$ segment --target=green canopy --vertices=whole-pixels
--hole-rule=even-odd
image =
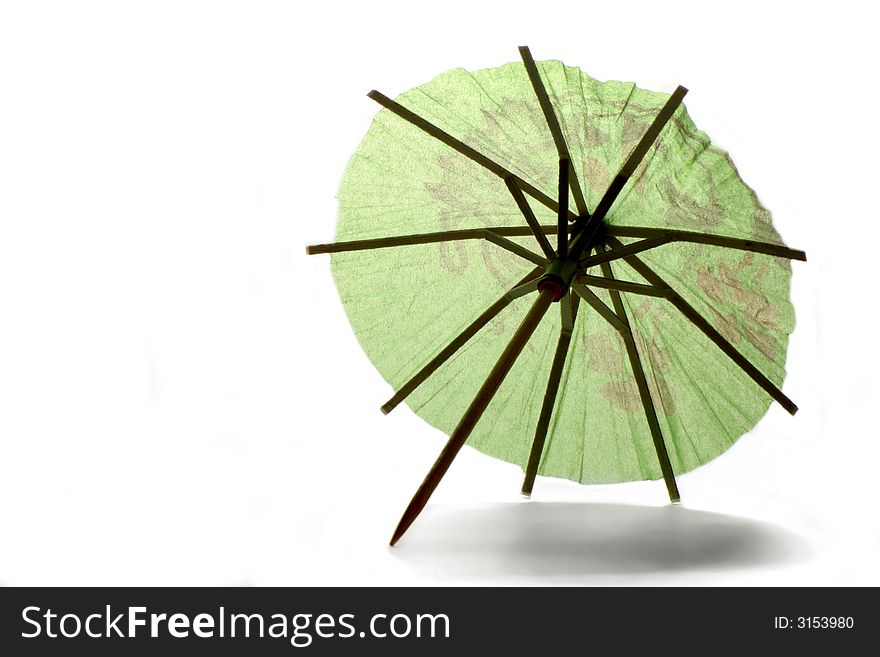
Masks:
[[[673,502],[679,498],[674,475],[690,471],[718,456],[758,422],[774,398],[793,414],[797,407],[781,392],[788,337],[795,323],[789,296],[792,259],[805,260],[803,252],[786,248],[753,190],[744,183],[728,155],[694,125],[681,102],[683,86],[672,95],[643,90],[631,83],[597,80],[558,61],[534,62],[525,47],[522,62],[471,72],[456,68],[392,100],[374,91],[369,94],[383,106],[347,167],[340,189],[336,244],[310,247],[312,253],[332,252],[332,270],[342,303],[364,351],[397,393],[382,409],[387,413],[403,400],[424,420],[452,436],[416,515],[462,443],[527,470],[524,492],[530,493],[535,473],[590,484],[665,478]]]

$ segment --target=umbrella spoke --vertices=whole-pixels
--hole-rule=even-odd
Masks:
[[[676,292],[658,275],[647,265],[636,256],[632,255],[623,259],[638,273],[646,279],[652,286],[666,290],[666,298],[689,320],[714,343],[750,377],[788,412],[793,415],[797,412],[798,408],[781,390],[752,364],[680,295]],[[623,245],[613,237],[607,236],[608,241],[619,248]]]
[[[594,287],[598,287],[610,290],[631,292],[648,296],[662,297],[666,297],[668,293],[668,288],[658,288],[651,285],[647,285],[633,282],[620,280],[612,278],[588,275],[579,275],[576,279],[580,282]],[[602,263],[603,269],[606,262]]]
[[[657,418],[637,349],[621,302],[618,312],[612,311],[597,295],[580,283],[572,283],[572,289],[593,308],[620,333],[625,345],[649,426],[661,469],[671,501],[678,502],[680,497]],[[616,309],[620,301],[618,292],[610,291]]]
[[[312,255],[376,249],[460,240],[485,239],[484,228],[449,231],[443,231],[427,233],[348,241],[307,246],[307,254]]]
[[[657,418],[656,413],[632,333],[619,294],[615,289],[610,291],[616,312],[611,310],[598,296],[580,283],[575,283],[571,286],[578,294],[619,332],[624,342],[652,436],[653,441],[671,502],[678,502],[680,497],[672,468]],[[611,266],[605,264],[602,268]]]
[[[544,398],[538,421],[522,488],[523,495],[530,497],[543,451],[549,425],[555,405],[562,374],[567,357],[577,313],[579,296],[568,294],[560,302],[561,316],[561,328]]]
[[[658,228],[608,225],[605,230],[608,234],[620,237],[646,238],[657,241],[647,244],[648,240],[627,245],[623,248],[629,253],[634,253],[670,242],[682,242],[697,243],[724,247],[775,256],[800,261],[806,261],[806,255],[804,251],[789,248],[781,245],[745,239],[698,232]],[[588,265],[584,265],[582,260],[582,267],[601,262],[598,255],[590,256]],[[617,248],[609,252],[605,252],[604,256],[615,255],[619,252]],[[637,250],[629,250],[637,245],[645,245]]]
[[[631,327],[628,320],[626,310],[621,300],[619,291],[610,288],[609,292],[614,310],[625,330],[620,331],[623,339],[650,430],[660,466],[670,499],[674,503],[679,501],[680,497],[673,470],[663,436],[661,431],[645,373]],[[608,279],[615,279],[610,263],[601,263],[602,274]]]
[[[567,160],[571,173],[570,180],[566,182],[566,196],[569,182],[579,216],[589,216],[587,206],[579,184],[579,180],[570,161],[570,153],[561,130],[560,125],[534,60],[527,46],[521,46],[519,51],[535,93],[556,146],[557,152],[560,160]]]
[[[427,364],[405,383],[381,408],[383,414],[388,414],[397,406],[411,393],[426,380],[466,343],[515,299],[537,289],[538,276],[543,270],[539,267],[534,269],[524,277],[512,288],[489,307],[460,333]]]
[[[586,268],[652,249],[673,242],[697,243],[718,246],[796,260],[805,261],[807,256],[803,251],[788,248],[780,245],[750,240],[696,232],[658,229],[643,227],[628,227],[606,226],[607,234],[626,237],[641,237],[645,239],[583,258],[579,262],[580,268]]]
[[[541,292],[525,316],[463,416],[423,482],[406,509],[389,543],[394,546],[420,513],[486,409],[528,341],[553,302],[552,292]]]
[[[568,253],[568,223],[567,219],[568,211],[568,186],[570,163],[568,159],[562,158],[559,162],[559,185],[558,183],[559,197],[558,228],[557,237],[557,251],[559,258],[563,259],[567,257]]]
[[[592,266],[624,257],[625,256],[645,251],[670,242],[671,240],[666,234],[654,236],[640,241],[620,247],[622,248],[599,252],[581,259],[578,263],[580,267],[585,269]]]
[[[521,189],[554,212],[558,212],[558,203],[553,199],[481,153],[386,96],[373,89],[366,95],[395,114],[419,128],[491,172],[503,179],[509,176],[514,178]],[[569,213],[572,220],[578,218],[573,213]]]
[[[503,227],[465,229],[378,238],[311,245],[306,247],[307,254],[311,255],[400,246],[406,245],[483,238],[481,231],[489,230],[498,235],[510,237],[533,235],[533,229],[522,226],[505,226]],[[554,234],[558,228],[554,225],[540,225],[536,228],[545,235]]]
[[[486,230],[485,238],[489,241],[517,255],[538,265],[543,266],[547,265],[547,260],[543,257],[516,243],[497,234],[490,230]]]
[[[514,236],[519,233],[508,229],[497,229],[480,228],[409,235],[312,245],[307,247],[307,253],[311,255],[366,250],[461,240],[480,239],[485,239],[525,259],[542,266],[546,264],[546,259],[515,242],[502,236],[502,231]]]
[[[626,332],[626,327],[621,320],[596,294],[580,283],[573,282],[571,286],[575,293],[595,310],[610,324],[617,330],[622,332]]]
[[[510,192],[542,250],[549,260],[555,258],[555,254],[543,230],[523,193],[517,184],[514,176],[509,176],[504,179]],[[500,232],[497,228],[493,230]]]
[[[579,217],[572,232],[574,236],[571,251],[576,260],[592,239],[616,199],[629,179],[638,167],[642,160],[680,104],[687,91],[685,87],[679,86],[668,99],[607,189],[591,217]]]

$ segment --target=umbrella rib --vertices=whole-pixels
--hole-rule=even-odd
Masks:
[[[682,242],[697,243],[748,251],[800,261],[806,261],[806,255],[804,251],[790,248],[776,244],[745,239],[691,231],[673,230],[660,228],[608,225],[606,229],[607,234],[622,237],[646,238],[659,241],[638,251],[670,242]],[[597,256],[592,256],[591,265],[602,261],[592,262]],[[615,254],[617,249],[605,253]],[[631,244],[623,248],[629,248],[635,246]]]
[[[582,283],[590,286],[602,288],[615,291],[625,291],[650,296],[666,298],[668,294],[667,288],[659,288],[652,285],[648,285],[612,278],[581,274],[577,276],[577,280]],[[607,262],[602,262],[603,269]]]
[[[448,231],[350,241],[313,245],[307,246],[307,254],[311,255],[366,250],[452,241],[478,239],[485,239],[527,260],[540,265],[546,265],[546,259],[524,247],[502,236],[502,230],[512,235],[517,234],[507,229],[500,230],[484,228]]]
[[[526,221],[534,236],[542,250],[549,260],[555,258],[555,253],[546,236],[524,194],[517,184],[514,176],[506,176],[504,180],[519,209]]]
[[[572,337],[573,330],[578,310],[578,299],[576,295],[567,294],[560,302],[561,316],[561,327],[556,349],[537,425],[522,487],[522,494],[529,497],[532,491],[542,455],[550,422],[556,401],[562,374],[567,357]]]
[[[445,446],[404,512],[392,536],[390,544],[394,546],[418,516],[483,414],[528,341],[540,323],[553,301],[553,292],[548,290],[540,293],[532,306],[525,316],[453,432]]]
[[[520,46],[519,51],[532,86],[554,141],[560,161],[565,159],[570,169],[571,174],[570,178],[566,183],[566,196],[569,183],[579,215],[588,217],[589,214],[583,193],[579,184],[579,180],[571,162],[570,153],[562,132],[559,122],[535,62],[528,47]]]
[[[568,191],[570,167],[570,162],[566,157],[559,160],[559,172],[558,195],[559,201],[557,240],[557,252],[560,259],[565,259],[568,254],[568,223],[567,219],[568,211]]]
[[[626,332],[626,327],[618,316],[593,292],[584,285],[577,282],[572,282],[571,287],[579,297],[587,303],[610,324],[619,332]]]
[[[572,232],[573,238],[570,250],[574,259],[579,258],[596,233],[608,212],[629,179],[638,167],[642,160],[680,104],[687,91],[685,87],[679,85],[661,109],[605,192],[591,217],[578,217]]]
[[[625,343],[628,328],[616,314],[591,290],[579,283],[572,283],[572,289],[583,299],[601,316],[615,329],[621,334],[622,338]],[[640,464],[642,459],[639,459]]]
[[[484,236],[479,231],[490,230],[500,236],[527,236],[533,234],[532,229],[524,226],[505,226],[501,227],[466,229],[379,238],[310,245],[306,247],[307,254],[312,255],[350,251],[449,241],[473,239],[480,239]],[[538,229],[545,235],[555,233],[558,228],[554,225],[539,225]]]
[[[486,230],[485,239],[515,254],[540,266],[546,266],[547,259],[514,242],[499,235],[490,230]]]
[[[537,267],[524,277],[513,287],[490,306],[440,351],[436,356],[405,383],[381,408],[383,414],[388,414],[419,386],[426,380],[475,335],[514,300],[537,289],[538,276],[542,271],[542,267]]]
[[[582,268],[586,268],[621,258],[625,256],[649,250],[673,241],[665,234],[661,234],[626,245],[618,249],[597,252],[597,253],[581,259],[578,264]]]
[[[372,90],[366,95],[401,118],[409,122],[476,163],[503,179],[508,176],[512,176],[523,191],[531,196],[555,212],[558,212],[558,203],[553,199],[497,163],[428,121],[376,90]],[[569,214],[573,220],[577,218],[573,212]]]
[[[625,329],[621,334],[624,341],[651,434],[657,456],[670,499],[674,503],[679,501],[680,497],[672,466],[656,413],[655,408],[633,332],[628,320],[626,310],[620,297],[619,291],[611,288],[609,292],[615,312]],[[599,265],[605,277],[610,280],[614,279],[611,263],[606,262]]]
[[[797,412],[798,408],[787,396],[749,361],[681,296],[676,292],[652,269],[635,255],[623,258],[628,264],[654,287],[664,289],[666,298],[690,321],[731,359],[756,383],[763,389],[788,412],[793,415]],[[613,245],[619,248],[623,245],[614,237],[608,236],[607,240]]]

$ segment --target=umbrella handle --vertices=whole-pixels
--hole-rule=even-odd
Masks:
[[[461,448],[464,444],[527,343],[554,300],[552,291],[545,291],[540,293],[532,306],[524,318],[455,429],[450,436],[448,441],[404,512],[389,544],[394,546],[420,514]]]

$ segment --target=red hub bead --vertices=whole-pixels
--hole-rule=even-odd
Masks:
[[[553,301],[557,301],[563,297],[565,291],[563,285],[559,282],[551,278],[542,280],[538,284],[538,289],[540,293],[549,292],[553,295]]]

